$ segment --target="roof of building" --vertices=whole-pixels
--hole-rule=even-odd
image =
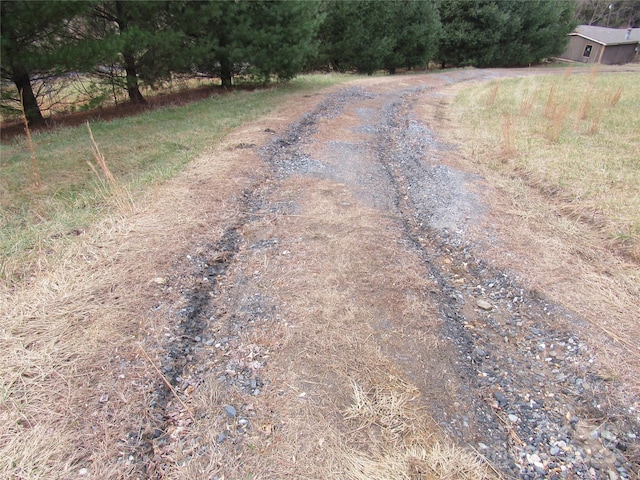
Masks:
[[[626,38],[629,28],[611,28],[598,26],[584,25],[579,25],[571,35],[578,35],[598,43],[605,45],[632,44],[640,42],[640,28],[632,28],[628,38]]]

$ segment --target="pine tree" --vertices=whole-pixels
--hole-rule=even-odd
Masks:
[[[574,0],[544,0],[515,2],[510,0],[439,0],[438,7],[443,28],[438,55],[442,65],[490,67],[527,65],[538,62],[546,57],[561,53],[567,41],[567,35],[576,25],[572,19],[575,7]]]
[[[90,6],[90,2],[58,1],[0,1],[1,59],[0,69],[2,80],[12,82],[18,91],[27,121],[32,125],[45,123],[32,84],[34,78],[65,72],[73,68],[74,62],[73,57],[66,57],[60,53],[77,41],[70,33],[69,26],[74,18],[85,12]]]
[[[314,38],[318,23],[317,2],[308,0],[272,1],[207,1],[187,2],[180,18],[180,30],[184,33],[193,70],[221,78],[223,86],[230,87],[234,76],[242,72],[252,74],[266,83],[274,74],[280,80],[290,79],[302,70],[308,58],[315,54]]]
[[[184,67],[194,73],[207,75],[220,78],[224,87],[231,87],[233,76],[241,72],[243,68],[245,47],[242,42],[242,32],[250,32],[250,28],[247,2],[239,1],[188,1],[181,8],[180,14],[174,17],[175,21],[174,28],[182,32],[185,45],[185,63]]]
[[[100,41],[111,55],[109,63],[121,66],[125,73],[125,80],[124,84],[131,102],[135,104],[147,103],[140,91],[141,82],[152,85],[159,80],[169,77],[171,72],[180,60],[180,38],[178,33],[170,27],[172,10],[168,1],[137,1],[116,0],[112,1],[101,1],[94,8],[88,22],[92,30],[100,32]]]
[[[426,66],[436,50],[439,31],[438,14],[431,0],[391,0],[387,1],[361,0],[345,2],[338,0],[333,0],[325,3],[326,17],[320,29],[320,61],[342,71],[352,69],[369,74],[384,68],[392,73],[398,68],[412,68],[418,66]]]
[[[386,28],[389,29],[394,40],[393,50],[384,59],[384,68],[390,73],[394,73],[399,68],[406,68],[425,67],[434,56],[436,52],[440,33],[440,23],[438,13],[433,2],[429,0],[397,0],[388,2],[390,9],[388,22]]]
[[[302,71],[308,59],[316,55],[316,45],[314,41],[319,23],[318,10],[319,2],[306,0],[275,1],[262,0],[248,2],[249,29],[241,31],[242,44],[245,50],[244,58],[248,65],[248,70],[264,82],[268,82],[271,76],[276,76],[278,80],[289,80]]]
[[[501,11],[494,0],[440,0],[438,8],[443,29],[440,41],[438,57],[443,67],[447,64],[457,66],[476,66],[489,64],[499,53],[504,46],[500,43],[503,28],[507,21],[507,14]]]

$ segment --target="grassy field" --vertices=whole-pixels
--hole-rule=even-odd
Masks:
[[[231,129],[245,122],[263,115],[276,106],[289,93],[316,90],[347,79],[336,74],[319,76],[302,76],[290,83],[256,91],[240,91],[216,96],[184,106],[167,107],[130,117],[90,125],[99,150],[119,186],[119,194],[113,195],[92,152],[92,144],[87,126],[59,129],[52,133],[33,133],[34,160],[26,137],[22,137],[0,145],[0,280],[12,282],[32,275],[41,263],[50,261],[69,238],[81,235],[85,228],[100,217],[113,212],[115,205],[123,203],[119,195],[126,194],[125,204],[132,206],[145,201],[142,193],[151,191],[156,183],[173,176],[186,164],[219,140]]]
[[[490,82],[460,91],[453,104],[453,120],[456,124],[455,139],[461,143],[474,160],[505,176],[515,178],[557,199],[567,216],[591,224],[626,255],[640,261],[640,114],[640,91],[637,87],[640,77],[639,73],[599,73],[597,69],[569,71],[563,74],[536,76]]]

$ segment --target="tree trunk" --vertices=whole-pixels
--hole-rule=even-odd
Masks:
[[[221,70],[220,77],[222,82],[222,86],[226,88],[232,88],[232,73],[231,64],[228,59],[220,59]]]
[[[139,90],[139,86],[135,58],[133,54],[127,45],[125,45],[122,53],[125,65],[126,79],[126,85],[130,101],[134,104],[138,104],[139,105],[147,103]],[[121,34],[128,30],[128,23],[129,18],[127,8],[124,2],[120,0],[115,2],[116,10],[116,20]]]
[[[29,125],[38,125],[44,124],[44,119],[41,112],[33,91],[29,75],[26,71],[23,71],[14,76],[14,82],[21,96],[21,101],[27,121]]]
[[[134,56],[126,53],[123,56],[125,62],[126,82],[127,89],[130,101],[134,104],[142,105],[147,103],[140,91],[139,88],[137,73]]]

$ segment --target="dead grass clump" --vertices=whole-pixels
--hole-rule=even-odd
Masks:
[[[495,476],[476,454],[448,444],[436,443],[432,445],[413,444],[401,450],[387,451],[381,451],[375,456],[367,456],[354,452],[345,454],[346,478],[354,480],[387,479],[426,480],[457,479],[482,480],[495,478]]]
[[[578,113],[577,115],[579,120],[586,120],[589,116],[590,111],[591,107],[591,95],[589,91],[586,95],[584,95],[579,107]]]
[[[389,383],[385,385],[372,387],[366,391],[356,382],[352,380],[353,396],[353,402],[344,412],[346,420],[353,420],[359,424],[358,429],[375,425],[387,431],[393,436],[406,435],[414,426],[414,421],[417,415],[409,409],[409,404],[419,396],[418,390],[401,382],[390,377]]]
[[[563,131],[565,125],[565,121],[570,111],[570,105],[564,103],[560,103],[553,106],[552,113],[550,117],[549,117],[551,121],[547,129],[547,138],[550,142],[554,143],[558,141]]]
[[[120,211],[129,213],[133,212],[135,207],[132,195],[128,189],[119,184],[110,170],[104,156],[101,152],[94,138],[89,122],[86,123],[91,142],[92,151],[97,167],[89,161],[87,162],[92,170],[95,174],[100,183],[100,191],[106,200],[112,199]]]

